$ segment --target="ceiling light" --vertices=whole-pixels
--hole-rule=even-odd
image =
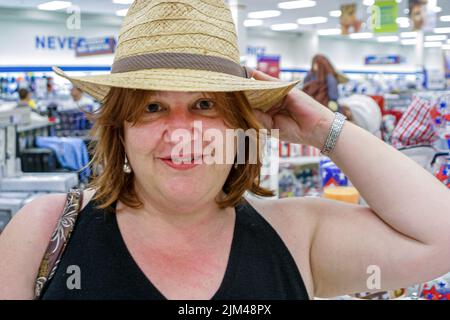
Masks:
[[[438,6],[433,9],[434,11],[434,12],[438,13],[442,12],[442,8]]]
[[[400,28],[409,28],[410,26],[410,19],[406,17],[400,17],[396,19],[396,21]]]
[[[134,0],[113,0],[113,3],[118,4],[122,4],[127,5],[132,4]]]
[[[450,22],[450,15],[445,15],[447,16],[442,16],[440,17],[440,21],[445,22]]]
[[[430,48],[433,47],[441,47],[442,45],[442,43],[440,42],[425,42],[424,45],[424,47]]]
[[[429,36],[426,36],[425,39],[427,41],[433,42],[434,41],[443,41],[447,40],[447,36],[445,35],[433,35]]]
[[[397,42],[399,41],[399,37],[397,36],[379,36],[381,37],[377,37],[377,41],[380,42]]]
[[[417,44],[417,40],[415,39],[403,39],[405,40],[401,40],[401,44],[404,45],[415,45]]]
[[[311,17],[307,18],[301,18],[297,20],[297,23],[303,25],[310,25],[326,23],[328,20],[328,18],[324,17]]]
[[[341,35],[342,33],[341,29],[335,28],[337,29],[322,29],[317,31],[317,34],[321,36],[336,35]]]
[[[341,17],[342,13],[342,11],[340,10],[332,10],[334,11],[330,11],[329,14],[332,17]]]
[[[246,19],[244,22],[244,26],[247,27],[254,27],[263,25],[263,21],[259,19]]]
[[[363,5],[368,6],[373,6],[375,2],[375,0],[364,0],[363,3]]]
[[[295,9],[312,7],[316,6],[316,1],[308,0],[301,0],[299,1],[294,1],[282,2],[278,4],[278,8],[285,9]]]
[[[400,33],[401,38],[416,38],[417,36],[417,32],[404,32]]]
[[[72,3],[68,1],[52,1],[44,3],[38,5],[38,9],[41,10],[54,11],[64,9],[72,6]]]
[[[450,45],[448,44],[444,45],[442,47],[443,50],[450,50]]]
[[[122,10],[117,10],[116,13],[117,16],[119,16],[123,17],[127,15],[128,9],[120,9]]]
[[[450,33],[450,28],[446,27],[448,28],[434,28],[434,33],[441,34],[446,34]]]
[[[349,37],[352,39],[368,39],[373,38],[373,34],[371,33],[353,33],[352,35],[351,33]]]
[[[406,29],[410,27],[410,23],[408,22],[409,23],[399,24],[399,28]]]
[[[409,23],[409,18],[405,17],[398,17],[396,20],[397,23],[400,24],[404,24]]]
[[[279,31],[294,30],[298,28],[298,25],[295,23],[288,23],[284,24],[275,24],[271,26],[271,29],[275,31]]]
[[[260,19],[276,17],[281,15],[281,12],[277,10],[266,10],[264,11],[260,11],[252,12],[248,13],[248,17],[251,19]]]

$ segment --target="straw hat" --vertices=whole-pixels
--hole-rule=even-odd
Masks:
[[[114,62],[110,74],[84,77],[71,77],[58,68],[52,68],[56,73],[69,80],[77,87],[102,102],[111,87],[164,91],[203,92],[226,92],[243,91],[248,99],[251,106],[265,111],[282,100],[286,94],[299,82],[272,82],[249,79],[249,70],[241,66],[236,31],[231,12],[223,0],[135,0],[128,11],[120,31]]]

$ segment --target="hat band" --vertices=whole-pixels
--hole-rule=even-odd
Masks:
[[[147,54],[127,57],[114,62],[112,68],[112,73],[119,73],[143,70],[146,69],[157,69],[166,68],[170,69],[174,68],[200,70],[218,72],[245,78],[251,78],[251,73],[247,68],[227,59],[212,56],[184,53],[151,53]]]

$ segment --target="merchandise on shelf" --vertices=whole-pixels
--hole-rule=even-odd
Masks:
[[[352,122],[362,128],[376,136],[380,138],[382,137],[381,129],[382,117],[382,113],[379,106],[376,101],[372,98],[368,96],[362,95],[353,95],[346,98],[339,99],[339,105],[348,110],[349,112],[348,116],[350,117]]]
[[[41,148],[30,148],[22,151],[20,156],[21,160],[21,168],[23,172],[55,172],[57,168],[57,161],[53,151],[51,149]]]
[[[92,126],[91,122],[87,118],[85,113],[81,111],[77,110],[68,110],[64,111],[58,111],[56,115],[60,122],[55,126],[55,135],[61,137],[66,137],[73,136],[78,137],[83,136],[87,136]]]
[[[407,290],[402,288],[402,289],[388,291],[370,292],[360,293],[353,295],[353,299],[370,300],[400,300],[406,298],[407,292]]]
[[[294,197],[298,197],[302,195],[301,184],[297,180],[294,174],[291,170],[285,169],[281,169],[279,175],[279,194],[280,198]]]
[[[279,178],[279,197],[282,198],[292,197],[313,196],[319,196],[319,186],[318,171],[316,168],[309,166],[301,166],[289,165],[280,169]]]
[[[296,144],[280,141],[279,144],[279,156],[282,158],[308,157],[315,157],[320,156],[320,150],[314,147],[305,145]]]
[[[333,186],[332,187],[328,187],[324,188],[323,197],[327,199],[330,199],[349,203],[354,204],[359,204],[360,202],[360,195],[356,188],[348,186],[343,187],[339,187]]]
[[[450,273],[442,277],[426,283],[422,287],[422,291],[421,295],[424,299],[429,300],[450,300],[450,282],[449,284],[450,277]]]
[[[439,181],[440,181],[450,188],[450,157],[448,156],[446,157],[439,157],[436,162],[435,165],[435,175]]]
[[[327,158],[320,161],[319,171],[321,179],[321,184],[322,188],[333,186],[349,186],[349,180],[337,165],[336,165],[329,159]]]

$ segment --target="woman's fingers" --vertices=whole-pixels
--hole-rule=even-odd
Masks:
[[[261,111],[262,110],[254,109],[254,114],[257,119],[264,128],[268,129],[272,129],[273,125],[273,121],[272,117],[268,114]]]
[[[253,70],[252,77],[257,80],[264,81],[270,81],[279,82],[281,81],[277,78],[270,76],[263,72],[257,70]]]

